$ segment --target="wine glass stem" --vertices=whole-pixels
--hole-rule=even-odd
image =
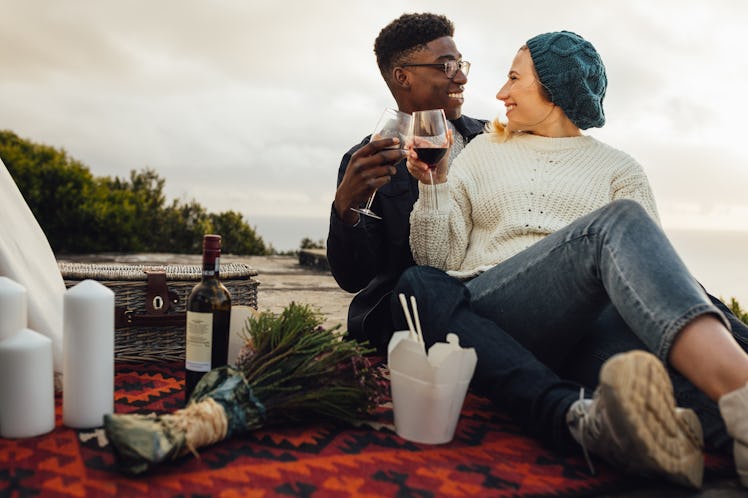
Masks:
[[[433,170],[429,169],[430,180],[432,188],[433,197],[432,204],[432,209],[438,211],[439,207],[438,202],[438,197],[436,187],[434,183],[433,174]]]
[[[370,211],[372,206],[373,201],[377,191],[375,190],[368,199],[366,205],[367,212],[368,211]]]

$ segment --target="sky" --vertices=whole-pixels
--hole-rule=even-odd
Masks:
[[[564,29],[577,32],[596,45],[608,70],[609,86],[604,105],[608,124],[587,133],[634,156],[650,177],[664,227],[748,231],[748,148],[746,142],[748,59],[745,55],[748,3],[741,0],[615,1],[381,0],[372,3],[355,0],[170,0],[86,1],[0,0],[0,129],[8,129],[27,139],[64,149],[98,176],[129,177],[129,171],[152,167],[165,180],[168,199],[196,200],[213,212],[236,210],[252,225],[275,218],[304,218],[314,240],[324,238],[341,155],[369,132],[383,108],[395,105],[377,70],[372,48],[379,29],[402,13],[430,11],[447,15],[456,24],[455,40],[464,58],[472,63],[463,113],[482,118],[504,117],[502,104],[494,99],[519,46],[536,34]]]

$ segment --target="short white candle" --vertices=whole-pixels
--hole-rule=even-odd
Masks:
[[[66,291],[63,302],[63,422],[66,426],[74,428],[90,428],[103,425],[103,416],[114,412],[114,291],[93,280],[84,280]]]
[[[11,279],[6,277],[0,277],[0,341],[11,336],[23,329],[27,327],[27,292],[25,287]]]
[[[52,340],[32,330],[24,328],[0,342],[0,436],[7,438],[18,438],[33,437],[52,431],[55,425]]]

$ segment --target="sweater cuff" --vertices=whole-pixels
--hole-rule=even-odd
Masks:
[[[448,214],[450,210],[450,191],[448,182],[441,183],[436,185],[426,184],[419,182],[419,199],[421,199],[423,209],[441,214]],[[437,209],[433,208],[438,205]]]

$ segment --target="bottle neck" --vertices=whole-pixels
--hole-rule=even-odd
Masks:
[[[203,279],[208,278],[219,278],[220,256],[220,250],[217,251],[213,250],[207,250],[203,252],[202,275]]]

